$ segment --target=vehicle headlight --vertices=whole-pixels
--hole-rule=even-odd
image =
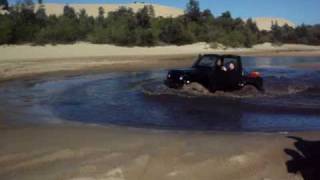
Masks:
[[[179,79],[180,80],[182,81],[184,79],[183,76],[180,76]]]

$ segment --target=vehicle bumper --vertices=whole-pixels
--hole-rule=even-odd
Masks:
[[[167,87],[172,88],[178,89],[183,87],[184,83],[183,81],[177,81],[169,79],[166,79],[164,82],[164,83]]]

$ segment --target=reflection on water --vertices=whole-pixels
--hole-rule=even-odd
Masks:
[[[309,62],[313,63],[319,58],[301,58],[297,57],[283,58],[259,58],[247,57],[243,62],[247,70],[260,70],[264,74],[267,94],[260,94],[259,92],[246,89],[238,92],[230,93],[219,92],[213,95],[206,93],[200,94],[192,91],[183,92],[166,88],[162,83],[167,71],[128,73],[114,73],[73,77],[60,80],[53,80],[20,82],[18,81],[9,83],[0,87],[0,103],[2,107],[1,111],[7,115],[7,119],[21,121],[30,120],[36,122],[55,122],[60,119],[87,123],[102,124],[113,124],[140,127],[146,127],[172,129],[205,130],[246,131],[285,131],[320,130],[320,71],[292,69],[286,66],[293,64]]]
[[[244,57],[243,60],[243,65],[246,67],[250,66],[257,67],[267,68],[268,67],[277,68],[286,67],[298,64],[311,63],[315,63],[319,62],[319,57]]]

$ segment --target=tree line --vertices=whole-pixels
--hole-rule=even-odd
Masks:
[[[255,44],[266,42],[270,42],[279,44],[284,43],[299,43],[316,45],[320,45],[320,25],[302,25],[294,28],[287,25],[280,27],[277,23],[273,24],[271,31],[260,31],[252,19],[249,19],[245,21],[239,18],[233,18],[229,11],[223,13],[219,16],[214,16],[209,9],[201,10],[197,0],[190,0],[187,4],[184,14],[175,18],[171,17],[156,17],[154,9],[151,5],[146,5],[135,13],[131,8],[121,7],[116,11],[106,14],[101,6],[98,10],[98,17],[89,16],[84,8],[77,13],[72,7],[65,4],[62,15],[47,15],[45,7],[42,3],[42,0],[38,0],[40,7],[35,11],[33,0],[23,0],[13,6],[9,6],[6,0],[0,0],[0,6],[8,11],[0,16],[0,44],[16,44],[25,43],[42,44],[73,43],[79,41],[87,41],[93,43],[106,43],[124,46],[148,46],[172,44],[177,45],[188,44],[198,42],[209,42],[214,48],[219,43],[229,47],[250,47]]]

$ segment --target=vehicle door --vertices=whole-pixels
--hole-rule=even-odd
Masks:
[[[239,60],[235,57],[224,57],[223,59],[223,63],[226,68],[226,71],[224,79],[225,81],[226,88],[235,88],[240,83],[241,79],[241,68],[239,62]]]
[[[205,86],[209,86],[208,85],[212,76],[215,76],[215,72],[216,64],[217,59],[220,59],[216,56],[204,55],[206,56],[202,56],[200,60],[198,61],[197,66],[197,72],[195,77],[195,81],[200,83],[201,84]]]

